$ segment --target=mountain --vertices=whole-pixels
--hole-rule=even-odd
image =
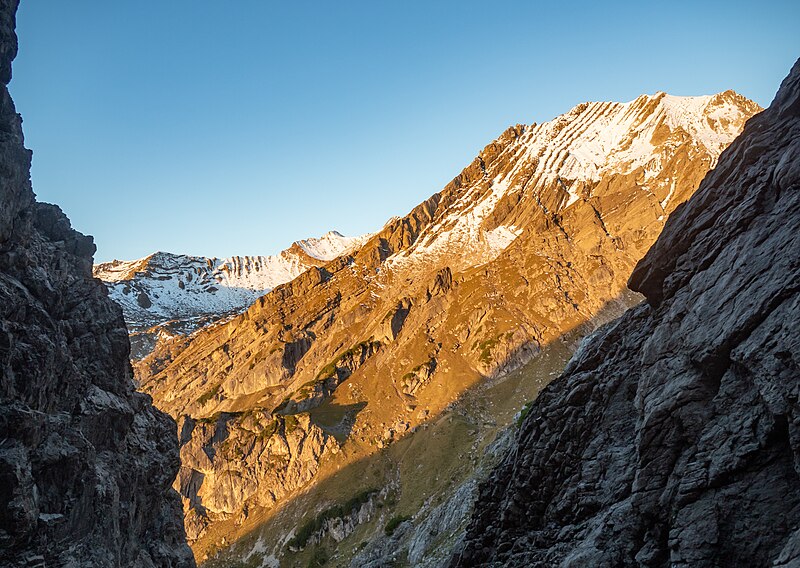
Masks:
[[[249,547],[248,558],[285,558],[292,564],[332,548],[326,533],[344,539],[381,533],[390,516],[431,515],[437,499],[474,474],[478,462],[499,448],[491,442],[537,392],[559,372],[580,338],[641,300],[624,288],[633,268],[656,239],[670,214],[688,199],[722,152],[760,107],[731,91],[711,96],[678,97],[656,92],[627,103],[584,103],[548,123],[509,127],[447,186],[403,217],[391,219],[359,248],[273,289],[241,314],[191,335],[158,344],[153,352],[134,366],[141,388],[179,422],[182,466],[176,485],[184,499],[187,533],[200,560],[226,562]],[[338,544],[338,554],[356,555],[356,548]],[[439,546],[429,538],[419,557]]]
[[[158,338],[176,335],[186,335],[221,318],[241,312],[259,297],[277,286],[293,279],[312,266],[319,266],[359,246],[369,237],[346,237],[332,230],[321,237],[298,241],[288,249],[275,256],[239,256],[221,259],[158,252],[136,261],[114,261],[94,265],[93,275],[106,283],[112,299],[121,306],[131,335],[133,359],[140,359],[152,350]]]
[[[0,210],[0,565],[10,567],[79,566],[194,567],[195,563],[185,538],[178,495],[171,487],[179,466],[174,421],[154,408],[148,396],[135,392],[128,356],[129,345],[121,311],[107,296],[104,286],[92,277],[93,240],[73,230],[58,206],[36,202],[30,181],[31,152],[25,148],[20,120],[6,86],[11,78],[11,63],[17,52],[15,29],[16,0],[0,0]]]
[[[533,402],[516,442],[481,490],[465,543],[453,558],[451,566],[795,566],[800,565],[800,449],[798,400],[800,377],[797,354],[800,343],[800,68],[798,60],[768,110],[753,118],[689,201],[673,213],[658,240],[635,269],[628,285],[648,300],[594,334],[582,346],[563,373]]]

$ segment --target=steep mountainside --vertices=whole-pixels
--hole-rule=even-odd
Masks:
[[[452,566],[796,566],[800,564],[800,414],[800,283],[800,64],[798,60],[769,109],[750,121],[691,199],[671,216],[661,237],[635,269],[629,286],[647,297],[647,301],[599,331],[582,345],[565,372],[536,399],[521,429],[519,440],[482,489],[464,549],[454,556]]]
[[[239,256],[222,259],[190,256],[160,252],[135,261],[115,261],[94,265],[93,275],[107,284],[112,299],[121,306],[131,337],[133,359],[140,359],[151,351],[157,338],[179,334],[186,335],[217,320],[243,311],[259,297],[276,287],[293,279],[312,266],[320,266],[360,246],[369,236],[345,237],[334,230],[318,238],[305,239],[295,243],[288,249],[275,256]]]
[[[14,28],[17,1],[0,0],[0,206],[0,566],[171,567],[195,566],[181,523],[180,500],[171,485],[179,466],[174,421],[154,408],[148,396],[135,392],[128,357],[129,345],[120,309],[108,299],[104,286],[92,277],[93,240],[75,231],[57,206],[35,202],[29,179],[31,153],[24,148],[21,122],[7,89],[17,45]]]
[[[183,466],[178,483],[187,515],[187,529],[199,552],[250,529],[264,518],[254,512],[274,509],[292,491],[392,444],[445,412],[466,390],[485,377],[498,377],[521,366],[555,343],[574,344],[575,339],[639,300],[624,289],[632,268],[658,236],[668,215],[689,196],[758,106],[730,91],[707,97],[642,96],[628,103],[585,103],[547,124],[510,127],[444,189],[401,218],[392,219],[356,251],[307,272],[258,299],[244,314],[185,338],[163,343],[135,368],[143,389],[180,422]]]

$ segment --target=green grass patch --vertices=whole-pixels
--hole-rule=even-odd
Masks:
[[[516,422],[517,428],[520,428],[523,422],[529,413],[533,405],[533,401],[528,401],[523,407],[520,412],[520,415]]]
[[[264,559],[262,555],[257,554],[253,554],[249,560],[240,560],[232,561],[228,564],[229,568],[261,568]]]
[[[491,352],[493,348],[497,345],[499,337],[495,337],[497,338],[492,338],[479,343],[477,347],[480,349],[480,354],[479,359],[482,363],[487,364],[491,363],[493,361],[493,357]]]
[[[221,412],[217,412],[212,415],[199,418],[195,419],[197,423],[209,424],[217,422],[221,415]]]
[[[315,550],[314,551],[307,565],[310,568],[314,568],[326,565],[330,559],[328,553],[325,549],[320,547]]]
[[[409,372],[403,375],[402,379],[410,379],[426,366],[434,369],[435,371],[435,366],[436,362],[435,358],[432,358],[427,361],[416,366]]]
[[[411,520],[411,516],[400,515],[392,517],[386,525],[384,531],[387,536],[391,536],[398,527],[404,522]]]
[[[257,438],[260,439],[266,439],[270,438],[277,432],[278,428],[278,419],[273,419],[270,424],[263,429],[263,430],[258,433]]]
[[[299,423],[297,418],[293,415],[285,415],[284,420],[285,432],[290,432],[294,430],[298,427]]]
[[[333,360],[327,364],[317,373],[317,380],[331,378],[336,376],[339,364],[343,360],[349,357],[352,357],[363,350],[368,349],[375,344],[374,337],[370,337],[368,340],[357,343],[347,350],[339,355]]]
[[[317,375],[317,380],[322,380],[334,377],[336,373],[338,359],[335,360],[327,364],[321,369]]]
[[[201,405],[204,405],[217,395],[220,389],[220,385],[219,384],[214,387],[200,396],[196,402]]]

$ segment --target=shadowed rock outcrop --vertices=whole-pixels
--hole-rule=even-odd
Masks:
[[[482,488],[464,547],[453,556],[451,566],[797,566],[800,562],[800,412],[798,401],[800,385],[800,61],[782,85],[769,109],[751,119],[692,198],[672,214],[661,236],[634,271],[628,286],[646,296],[648,301],[598,331],[583,344],[562,375],[539,396],[523,424],[518,443]]]
[[[11,62],[17,51],[15,24],[16,0],[1,0],[0,5],[0,195],[0,566],[80,566],[191,567],[195,562],[185,542],[180,500],[170,486],[179,468],[175,422],[152,407],[150,397],[135,392],[128,357],[130,348],[120,308],[109,300],[104,286],[92,277],[93,240],[73,230],[67,218],[57,206],[36,202],[29,180],[31,153],[24,148],[21,122],[6,87],[11,78]]]

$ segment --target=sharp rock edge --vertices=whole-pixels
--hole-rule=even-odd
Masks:
[[[130,566],[139,568],[195,566],[194,559],[185,539],[180,500],[171,486],[179,467],[175,422],[152,406],[150,397],[135,392],[128,358],[129,344],[121,311],[107,296],[104,286],[92,277],[93,240],[73,230],[59,207],[36,202],[29,180],[31,153],[24,148],[21,122],[6,87],[11,77],[11,63],[18,47],[15,32],[16,0],[1,0],[0,5],[0,201],[0,449],[0,565],[12,567],[76,566],[87,567]]]

